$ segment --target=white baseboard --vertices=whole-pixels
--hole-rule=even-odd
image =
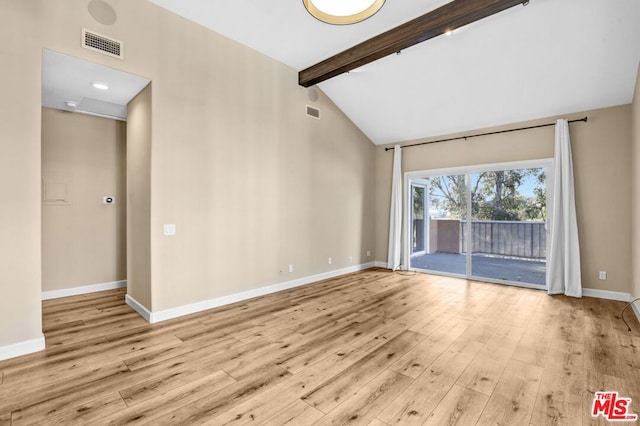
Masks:
[[[108,282],[90,285],[50,291],[42,292],[42,300],[47,300],[79,295],[109,290],[126,287],[127,285],[127,281],[116,281],[112,282]]]
[[[5,346],[0,346],[0,361],[40,351],[45,349],[45,339],[43,334],[42,336],[35,339],[30,340],[9,345]]]
[[[319,281],[375,267],[387,268],[387,263],[379,261],[367,263],[340,269],[259,288],[203,301],[155,312],[150,311],[131,296],[126,294],[126,303],[142,316],[146,320],[151,323],[156,323],[218,307],[265,295],[297,287]],[[632,299],[629,293],[583,288],[583,296],[628,302]],[[640,307],[633,304],[633,309],[640,322]]]
[[[637,301],[631,305],[634,312],[636,316],[639,323],[640,323],[640,306],[637,305],[640,303],[640,301]]]
[[[263,287],[190,304],[156,312],[150,312],[141,305],[127,295],[127,303],[151,323],[155,323],[214,308],[265,295],[289,289],[327,279],[371,268],[375,266],[374,262],[363,264],[327,272],[294,280]],[[137,307],[132,304],[135,303]]]
[[[582,296],[589,297],[611,300],[627,302],[631,301],[631,297],[629,293],[619,292],[596,289],[582,288]]]
[[[630,302],[634,299],[630,293],[619,292],[602,290],[594,289],[589,289],[583,288],[583,296],[612,300],[627,302]],[[639,323],[640,321],[640,306],[638,306],[639,301],[635,303],[631,303],[631,307]]]
[[[140,315],[148,322],[152,323],[153,314],[145,307],[131,296],[127,294],[125,298],[126,304],[133,308],[136,312]]]

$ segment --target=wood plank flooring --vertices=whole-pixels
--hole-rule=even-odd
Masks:
[[[633,399],[632,412],[640,413],[640,326],[628,310],[633,331],[629,334],[618,316],[624,303],[588,298],[551,297],[540,291],[418,274],[395,273],[381,269],[372,269],[150,326],[124,303],[124,289],[43,302],[43,322],[47,351],[0,362],[0,425],[45,424],[141,424],[392,425],[576,425],[607,424],[602,418],[591,418],[590,409],[595,391],[615,391]]]

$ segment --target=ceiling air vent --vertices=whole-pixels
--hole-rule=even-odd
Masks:
[[[120,41],[106,37],[97,33],[84,29],[82,31],[82,45],[84,48],[99,52],[103,54],[122,59],[124,59],[123,50],[123,45]]]
[[[306,108],[306,113],[307,115],[316,119],[320,119],[320,110],[317,108],[307,105]]]

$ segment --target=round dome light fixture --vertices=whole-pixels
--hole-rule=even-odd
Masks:
[[[117,20],[117,15],[113,7],[109,5],[106,1],[102,0],[91,0],[88,5],[88,10],[90,15],[98,22],[104,25],[113,25]]]
[[[353,24],[364,20],[372,16],[380,10],[384,4],[386,0],[302,0],[305,7],[310,14],[317,19],[328,24],[341,25]]]

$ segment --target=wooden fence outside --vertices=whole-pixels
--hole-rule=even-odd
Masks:
[[[472,253],[494,254],[508,256],[541,259],[546,258],[546,231],[544,222],[498,221],[472,221]],[[460,221],[461,229],[460,233],[462,252],[466,252],[466,234],[468,226],[466,221]]]

